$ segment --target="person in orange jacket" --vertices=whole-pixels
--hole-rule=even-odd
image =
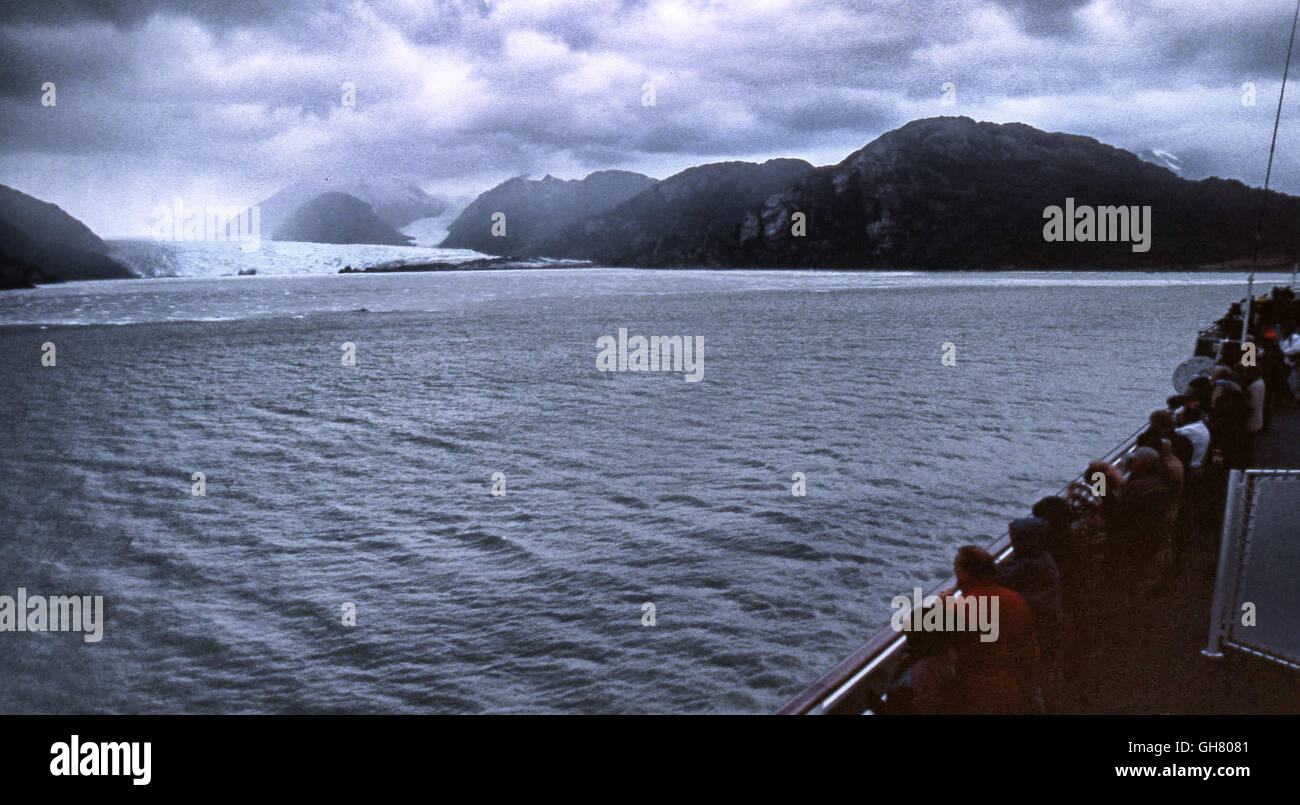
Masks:
[[[966,613],[965,628],[952,635],[955,654],[959,706],[962,712],[981,714],[1042,712],[1042,699],[1037,680],[1038,645],[1034,634],[1032,615],[1028,604],[1019,593],[997,584],[997,565],[985,549],[969,545],[959,549],[953,566],[961,595],[949,597],[946,602],[951,607],[961,607]],[[977,623],[972,626],[972,615]]]

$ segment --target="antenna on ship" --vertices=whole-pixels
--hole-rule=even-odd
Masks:
[[[1259,254],[1272,167],[1283,102],[1295,38],[1297,23],[1300,19],[1300,0],[1297,0],[1296,10],[1293,16],[1293,23],[1276,114],[1259,214],[1255,236],[1254,251],[1251,270],[1248,281],[1248,295],[1242,329],[1241,342],[1244,347],[1249,331],[1252,314],[1254,276]],[[1292,287],[1294,288],[1295,267],[1293,263],[1293,276]]]

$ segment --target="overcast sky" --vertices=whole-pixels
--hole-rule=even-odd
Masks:
[[[1178,155],[1190,176],[1221,175],[1261,185],[1294,6],[1291,0],[733,0],[382,0],[364,3],[329,0],[200,0],[189,2],[35,0],[29,9],[0,11],[0,182],[58,204],[105,236],[146,233],[153,208],[179,196],[195,206],[254,203],[297,178],[318,175],[414,175],[431,193],[469,197],[522,172],[575,178],[605,167],[637,170],[660,178],[700,162],[790,156],[828,165],[910,119],[950,113],[1082,134],[1131,150],[1160,149]],[[1273,186],[1300,194],[1300,82],[1293,80],[1283,115]],[[56,106],[41,105],[43,83],[54,82]],[[355,106],[343,105],[344,82],[355,84]],[[1245,82],[1256,85],[1256,105],[1243,104]],[[944,104],[944,82],[955,84],[955,104]],[[653,84],[654,105],[645,105],[645,83]]]

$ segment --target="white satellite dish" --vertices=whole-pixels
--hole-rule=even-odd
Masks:
[[[1197,376],[1211,377],[1216,364],[1213,359],[1205,356],[1195,356],[1180,364],[1173,373],[1173,385],[1176,392],[1180,394],[1185,393],[1191,380]]]

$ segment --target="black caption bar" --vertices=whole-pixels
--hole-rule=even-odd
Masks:
[[[776,719],[747,717],[541,716],[321,716],[13,716],[5,718],[0,747],[2,779],[40,791],[115,791],[126,796],[165,791],[239,792],[265,787],[332,793],[386,789],[391,785],[444,786],[471,776],[487,789],[501,785],[590,786],[593,775],[611,774],[649,784],[676,785],[701,773],[742,785],[807,785],[837,779],[871,787],[881,774],[933,785],[983,779],[982,788],[1036,780],[1051,784],[1127,786],[1176,781],[1231,786],[1278,783],[1292,779],[1294,717],[881,717]]]

